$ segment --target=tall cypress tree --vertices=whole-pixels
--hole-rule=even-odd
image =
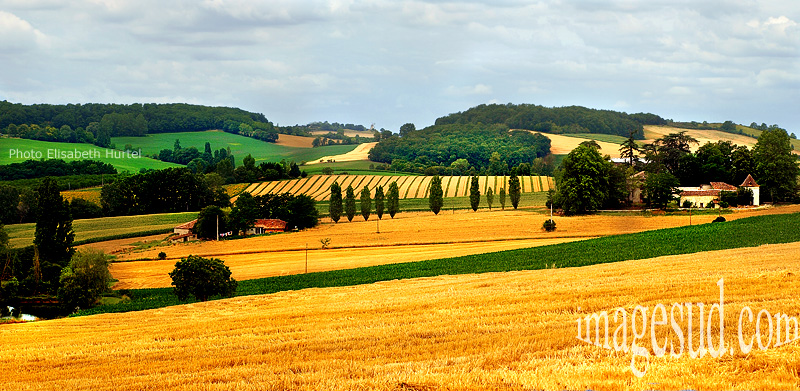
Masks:
[[[443,205],[443,195],[442,182],[440,177],[437,175],[433,177],[430,185],[429,198],[429,206],[436,216],[439,213]]]
[[[345,213],[347,218],[350,223],[354,217],[356,213],[356,204],[354,190],[350,184],[346,190],[345,201]]]
[[[60,275],[61,268],[66,267],[75,251],[73,246],[74,234],[72,227],[72,218],[68,202],[61,195],[56,181],[50,177],[46,177],[37,188],[37,198],[35,234],[34,243],[38,251],[40,266],[44,282],[50,284],[50,289],[56,286]]]
[[[378,186],[376,190],[375,199],[375,208],[378,219],[382,219],[384,211],[384,201],[385,197],[384,192],[382,186]]]
[[[520,200],[521,194],[521,188],[520,181],[515,172],[512,172],[509,182],[509,197],[512,205],[514,209],[517,209]]]
[[[371,194],[369,188],[365,185],[361,191],[360,200],[360,204],[361,214],[365,221],[367,221],[371,213]]]
[[[501,188],[499,192],[499,202],[501,206],[501,209],[503,210],[505,209],[506,197],[506,192],[505,188]]]
[[[342,201],[342,196],[341,187],[336,180],[330,187],[330,193],[329,214],[332,220],[337,224],[341,216],[343,210]]]
[[[477,211],[479,204],[480,200],[480,196],[479,181],[477,176],[473,176],[471,180],[470,191],[470,201],[471,207],[473,211]]]
[[[493,202],[494,200],[494,195],[493,190],[490,186],[487,190],[486,195],[487,203],[490,210],[492,209]]]
[[[393,181],[390,185],[388,190],[387,205],[388,212],[393,219],[394,215],[399,211],[399,188],[396,181]]]

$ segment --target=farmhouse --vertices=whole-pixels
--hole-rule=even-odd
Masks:
[[[197,218],[191,221],[177,226],[172,230],[178,236],[171,237],[170,240],[172,242],[185,242],[191,240],[196,240],[196,236],[193,232],[193,228],[197,221]]]
[[[258,219],[254,224],[254,226],[246,231],[245,235],[256,235],[260,234],[278,232],[282,232],[286,231],[287,222],[279,219]]]
[[[681,190],[679,205],[683,205],[688,200],[693,206],[702,208],[716,205],[720,198],[721,192],[726,191],[736,192],[738,187],[722,182],[711,182],[709,184],[698,187],[682,187],[678,189]],[[753,193],[753,205],[756,206],[760,205],[759,186],[750,174],[739,187],[750,189]]]

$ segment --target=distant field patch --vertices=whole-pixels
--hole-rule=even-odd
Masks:
[[[5,165],[13,163],[20,163],[29,159],[19,153],[33,154],[41,157],[35,157],[31,160],[58,158],[65,161],[86,160],[96,160],[113,165],[120,172],[128,171],[136,174],[142,169],[161,169],[171,167],[178,167],[179,165],[165,162],[145,157],[114,156],[114,153],[120,154],[122,152],[82,143],[66,143],[10,138],[2,138],[0,142],[2,146],[0,153],[0,165]],[[64,153],[71,153],[76,156],[75,151],[87,154],[90,158],[71,159],[67,157],[62,157]]]
[[[119,148],[123,148],[127,143],[136,148],[141,148],[145,155],[158,154],[163,148],[172,150],[176,139],[180,140],[181,148],[196,147],[202,154],[206,142],[210,143],[212,150],[230,147],[238,165],[245,156],[249,154],[253,156],[257,163],[264,161],[278,161],[282,159],[293,160],[299,163],[305,161],[315,160],[327,155],[336,155],[349,152],[356,148],[356,145],[335,145],[313,148],[300,147],[287,145],[299,143],[296,139],[288,144],[271,143],[243,136],[216,130],[212,131],[151,134],[144,137],[113,137],[112,142]]]

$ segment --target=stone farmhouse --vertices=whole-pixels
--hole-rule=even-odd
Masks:
[[[683,205],[688,200],[693,206],[703,208],[714,206],[718,207],[718,203],[722,191],[737,191],[738,187],[722,182],[711,182],[710,184],[702,185],[698,187],[680,187],[679,190],[681,190],[679,205]],[[753,191],[753,206],[760,206],[760,199],[759,186],[749,174],[740,186]]]

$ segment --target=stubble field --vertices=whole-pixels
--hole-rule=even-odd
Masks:
[[[4,385],[12,389],[151,389],[174,388],[205,390],[242,389],[344,390],[363,389],[393,390],[664,389],[795,389],[800,387],[800,345],[796,342],[743,354],[738,349],[736,321],[742,307],[796,316],[800,311],[800,244],[789,243],[572,268],[395,280],[360,286],[296,291],[185,305],[134,313],[102,315],[0,327],[0,371],[5,374]],[[652,310],[658,304],[685,303],[719,303],[718,279],[724,278],[726,354],[692,359],[687,350],[678,358],[651,358],[648,368],[640,358],[635,367],[647,373],[639,379],[631,372],[631,355],[591,345],[577,339],[577,319],[592,313],[621,307],[630,312],[639,304]],[[659,343],[680,344],[668,326],[660,326],[656,334]],[[652,352],[649,329],[637,343]],[[697,349],[699,333],[695,322],[692,349]],[[752,323],[742,329],[747,337],[755,335]],[[716,316],[710,332],[717,336]],[[684,320],[680,322],[683,331],[689,330]],[[643,331],[640,319],[636,333]],[[632,345],[632,333],[625,342]]]

